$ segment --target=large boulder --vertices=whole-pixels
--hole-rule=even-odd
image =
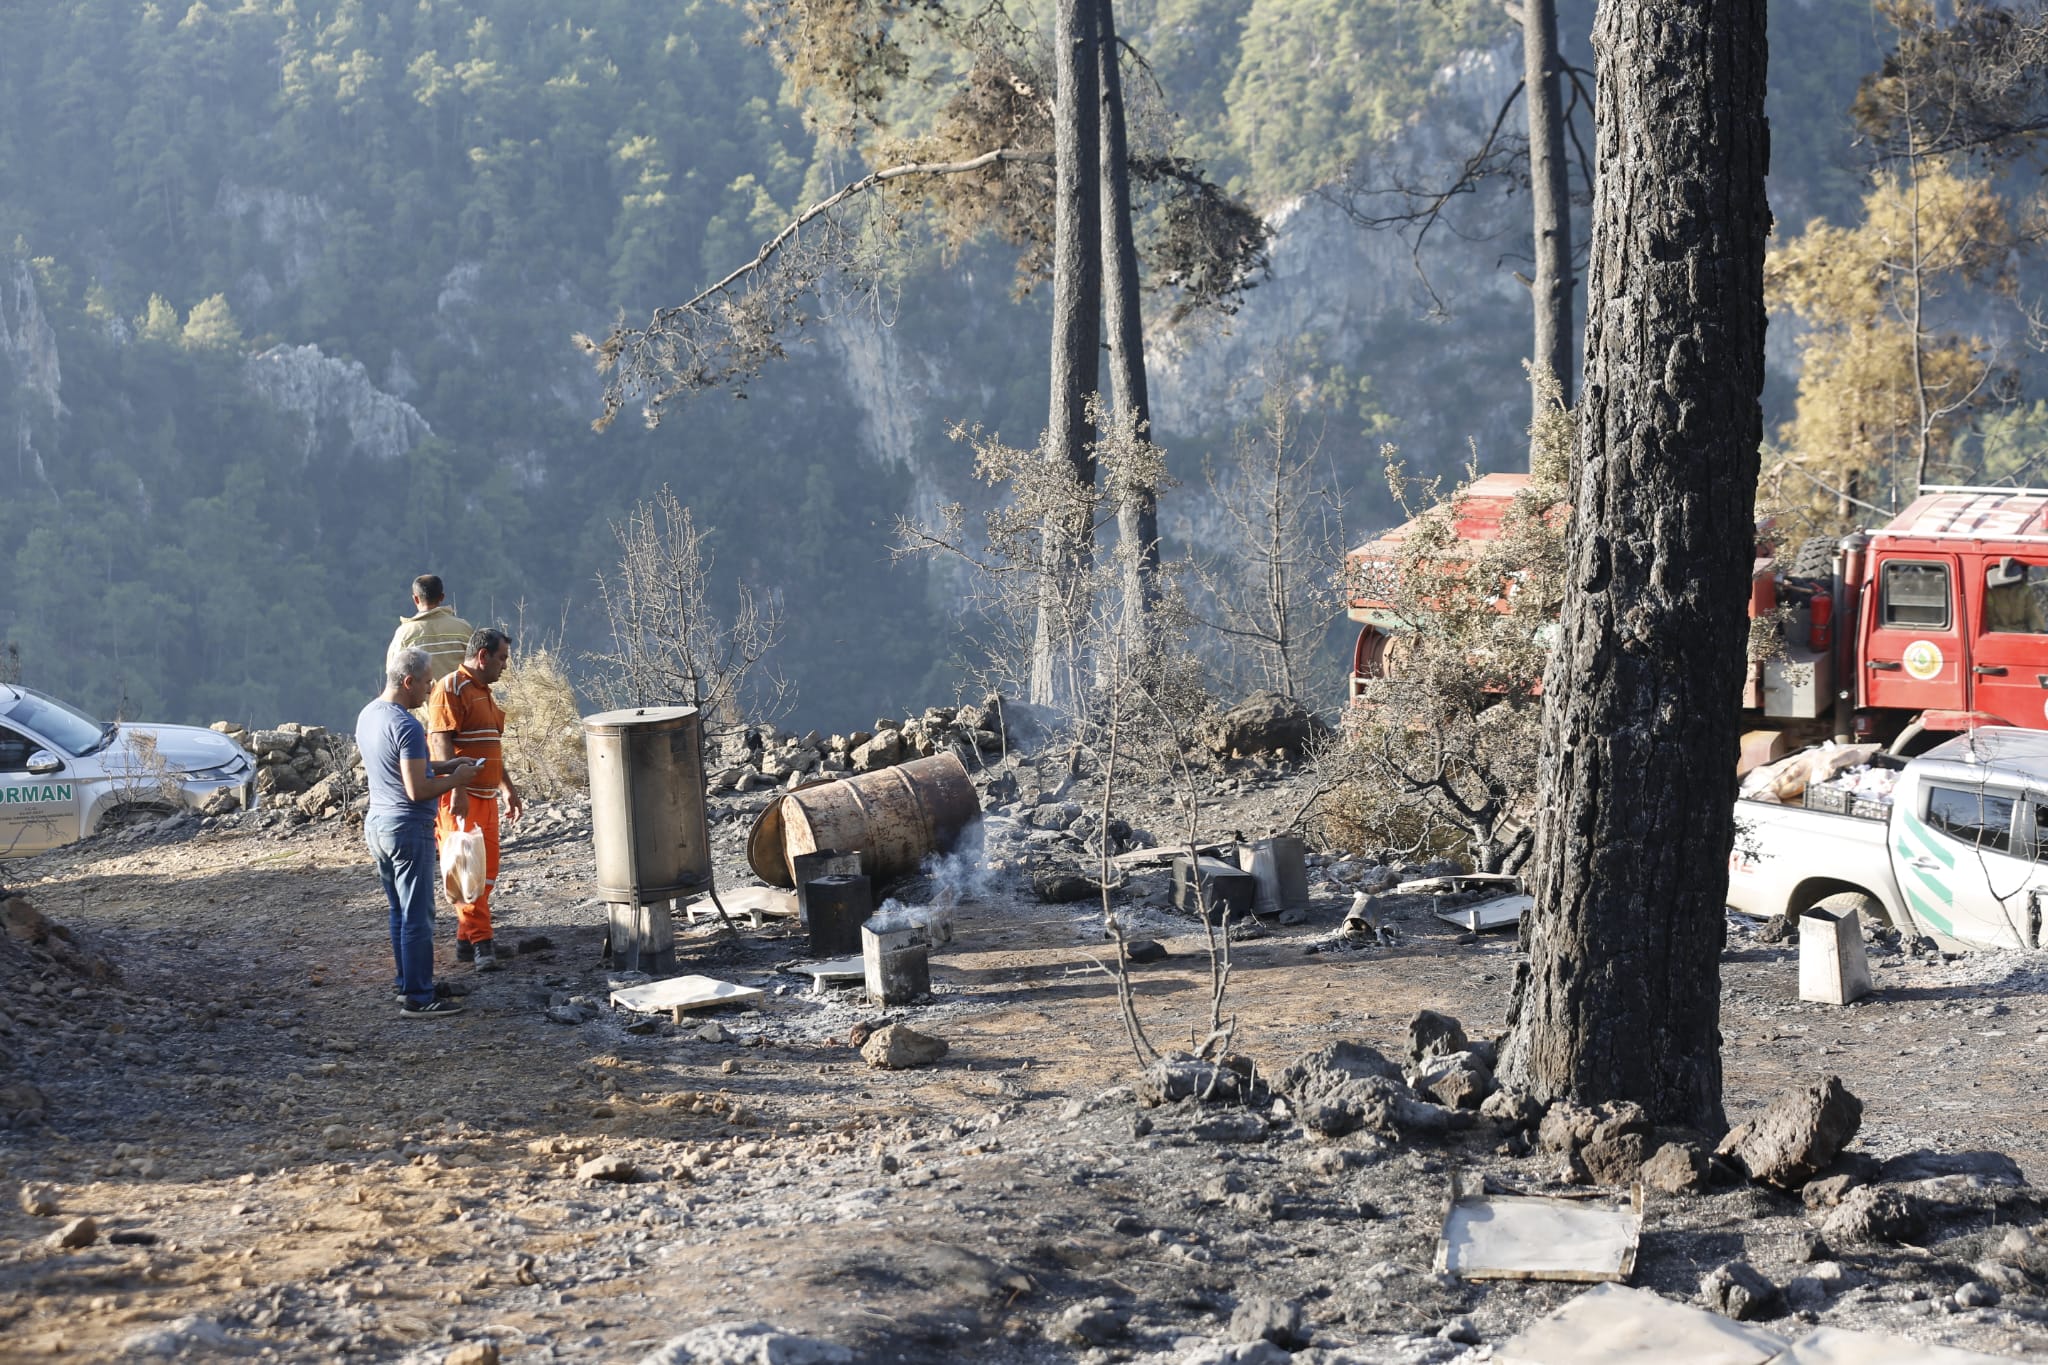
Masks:
[[[1328,734],[1328,727],[1301,702],[1262,690],[1226,712],[1203,721],[1197,733],[1202,743],[1219,758],[1239,757],[1278,750],[1298,759],[1311,742]]]
[[[1304,1058],[1284,1070],[1278,1085],[1304,1127],[1325,1136],[1337,1136],[1365,1128],[1389,1134],[1403,1129],[1414,1132],[1438,1133],[1472,1126],[1473,1113],[1419,1100],[1407,1083],[1399,1066],[1366,1044],[1342,1040]]]
[[[944,1040],[918,1032],[903,1024],[889,1024],[871,1033],[860,1048],[861,1056],[871,1068],[896,1070],[913,1069],[933,1065],[947,1054],[949,1047]]]
[[[872,738],[852,750],[850,760],[853,772],[864,773],[896,765],[904,759],[904,737],[901,730],[891,727],[882,727],[877,729]]]
[[[1467,1035],[1456,1018],[1426,1009],[1418,1012],[1409,1022],[1407,1034],[1410,1060],[1418,1063],[1429,1057],[1444,1056],[1465,1051],[1468,1045]]]
[[[1794,1191],[1829,1167],[1860,1127],[1862,1104],[1837,1077],[1830,1076],[1811,1086],[1780,1096],[1759,1118],[1736,1127],[1723,1139],[1718,1153],[1731,1159],[1756,1181]]]
[[[1589,1106],[1566,1101],[1553,1105],[1546,1113],[1537,1132],[1543,1150],[1561,1154],[1574,1179],[1588,1179],[1603,1184],[1626,1184],[1633,1181],[1650,1153],[1648,1148],[1652,1125],[1645,1109],[1631,1101],[1618,1101]]]

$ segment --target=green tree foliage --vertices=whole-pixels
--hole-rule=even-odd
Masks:
[[[921,676],[940,655],[918,592],[872,593],[884,571],[880,543],[850,574],[846,547],[876,534],[908,496],[907,475],[864,463],[847,437],[849,403],[812,381],[791,401],[710,410],[663,436],[588,433],[597,391],[568,333],[662,297],[796,198],[815,149],[765,56],[744,45],[745,16],[714,0],[651,7],[633,0],[205,1],[136,6],[92,0],[10,8],[0,52],[0,244],[0,279],[37,255],[36,303],[54,331],[61,411],[0,359],[0,446],[11,485],[0,501],[0,635],[21,640],[28,680],[108,713],[345,721],[371,687],[411,574],[441,571],[471,618],[564,619],[571,650],[590,643],[591,576],[611,558],[606,526],[626,506],[672,480],[748,577],[798,588],[777,547],[743,533],[787,488],[802,492],[806,567],[833,561],[811,588],[791,647],[879,676],[885,658]],[[255,395],[243,377],[251,354],[278,343],[315,345],[416,406],[435,433],[403,459],[378,461],[351,447],[342,421],[311,432]],[[848,688],[848,724],[887,704]]]

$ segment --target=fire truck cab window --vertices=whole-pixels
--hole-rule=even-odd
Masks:
[[[1988,633],[2010,633],[2039,634],[2048,633],[2048,566],[2024,563],[2014,558],[2008,557],[1990,564],[1986,571],[1983,630]]]
[[[1979,790],[1929,786],[1926,824],[1961,843],[2006,853],[2011,847],[2011,829],[2017,802],[2012,797]]]
[[[1948,628],[1951,619],[1949,574],[1946,564],[1888,560],[1884,565],[1881,584],[1881,625],[1892,628],[1941,630]]]

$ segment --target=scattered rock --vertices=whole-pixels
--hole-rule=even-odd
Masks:
[[[1782,1315],[1785,1310],[1784,1296],[1777,1286],[1746,1262],[1731,1261],[1715,1269],[1702,1280],[1700,1294],[1702,1301],[1710,1308],[1738,1321],[1758,1321]]]
[[[1098,1298],[1070,1306],[1053,1319],[1045,1334],[1053,1340],[1087,1346],[1104,1346],[1126,1334],[1129,1314],[1112,1306],[1109,1300]]]
[[[1480,1104],[1481,1117],[1519,1128],[1535,1127],[1545,1114],[1545,1107],[1531,1095],[1513,1088],[1498,1089]]]
[[[1032,877],[1033,891],[1041,902],[1049,904],[1061,904],[1077,902],[1099,894],[1100,887],[1095,881],[1069,869],[1054,866],[1039,869]]]
[[[1606,1185],[1623,1185],[1631,1183],[1636,1179],[1647,1160],[1649,1138],[1638,1132],[1621,1132],[1598,1137],[1571,1154],[1569,1159],[1593,1182]]]
[[[500,1354],[496,1343],[491,1341],[478,1341],[459,1344],[451,1349],[443,1358],[443,1365],[499,1365]]]
[[[1411,1084],[1418,1092],[1428,1095],[1441,1104],[1455,1108],[1477,1109],[1498,1087],[1490,1068],[1474,1052],[1460,1051],[1447,1054],[1429,1054],[1421,1060]]]
[[[1692,1142],[1666,1142],[1640,1168],[1640,1180],[1647,1188],[1668,1194],[1678,1195],[1699,1193],[1707,1188],[1710,1177],[1710,1158],[1703,1146]]]
[[[1560,1100],[1545,1113],[1537,1134],[1542,1149],[1564,1155],[1566,1170],[1573,1178],[1607,1184],[1625,1184],[1634,1181],[1647,1156],[1652,1126],[1645,1109],[1631,1101],[1618,1101],[1588,1106]]]
[[[1442,1340],[1461,1345],[1478,1345],[1482,1339],[1477,1327],[1469,1317],[1460,1316],[1449,1321],[1438,1331],[1437,1336]]]
[[[1189,1134],[1199,1140],[1217,1142],[1243,1143],[1263,1141],[1268,1133],[1267,1124],[1258,1115],[1240,1109],[1226,1111],[1200,1120],[1189,1128]]]
[[[90,1217],[81,1217],[65,1223],[46,1238],[50,1246],[60,1249],[80,1249],[91,1245],[98,1240],[99,1230],[96,1221]]]
[[[190,1355],[197,1359],[216,1359],[223,1354],[246,1354],[257,1348],[232,1336],[210,1319],[193,1316],[178,1319],[164,1326],[142,1330],[127,1337],[122,1346],[123,1355],[168,1358]]]
[[[1164,946],[1155,940],[1147,939],[1128,941],[1125,946],[1125,953],[1128,961],[1134,964],[1142,965],[1163,960],[1169,956],[1168,951]]]
[[[1471,1126],[1473,1114],[1416,1099],[1397,1066],[1369,1045],[1346,1040],[1331,1045],[1288,1067],[1278,1083],[1304,1126],[1325,1136],[1337,1136],[1364,1128],[1387,1132],[1405,1129],[1416,1132],[1439,1133]]]
[[[1808,1210],[1817,1212],[1837,1206],[1850,1191],[1864,1183],[1861,1178],[1852,1173],[1840,1173],[1809,1181],[1801,1190],[1802,1201]]]
[[[637,1365],[852,1365],[854,1354],[845,1347],[821,1339],[781,1332],[765,1323],[756,1322],[739,1326],[713,1325],[697,1328],[673,1339],[640,1359]]]
[[[60,1208],[57,1191],[51,1186],[23,1184],[18,1195],[19,1206],[24,1213],[34,1217],[48,1217],[56,1215]]]
[[[1959,1308],[1974,1309],[1995,1307],[2001,1300],[2002,1296],[1999,1290],[1981,1281],[1973,1280],[1962,1285],[1954,1291],[1953,1300]]]
[[[1410,1021],[1407,1027],[1409,1058],[1418,1063],[1429,1057],[1445,1056],[1468,1050],[1468,1039],[1458,1019],[1427,1009],[1418,1012]]]
[[[1328,733],[1328,727],[1303,704],[1270,692],[1258,692],[1225,713],[1205,720],[1198,728],[1198,737],[1217,757],[1228,758],[1278,750],[1298,760],[1310,743]]]
[[[629,1183],[638,1179],[640,1172],[631,1160],[618,1154],[592,1158],[579,1164],[574,1175],[577,1180],[588,1183],[606,1182],[615,1183]]]
[[[1789,1190],[1796,1189],[1824,1171],[1858,1131],[1863,1104],[1836,1077],[1830,1076],[1816,1084],[1780,1097],[1757,1119],[1732,1130],[1718,1147],[1719,1154],[1729,1157],[1755,1180]]]
[[[1254,1296],[1240,1302],[1230,1321],[1229,1336],[1236,1341],[1266,1341],[1291,1351],[1308,1346],[1309,1334],[1300,1304],[1266,1296]]]
[[[1286,1350],[1263,1339],[1247,1343],[1201,1347],[1190,1352],[1181,1359],[1178,1365],[1290,1365],[1294,1357]],[[1338,1359],[1349,1360],[1354,1358],[1346,1356]]]
[[[1199,1059],[1187,1053],[1174,1053],[1159,1059],[1142,1074],[1136,1087],[1136,1095],[1141,1103],[1154,1107],[1187,1099],[1223,1103],[1238,1103],[1247,1096],[1246,1076],[1231,1067]]]
[[[1917,1200],[1890,1187],[1866,1185],[1850,1190],[1827,1216],[1822,1226],[1822,1233],[1829,1245],[1837,1247],[1894,1245],[1915,1240],[1925,1228],[1925,1215]]]
[[[25,895],[15,895],[0,901],[0,927],[11,940],[39,945],[47,941],[51,932],[51,924]]]
[[[950,1048],[944,1040],[917,1032],[902,1024],[890,1024],[873,1031],[860,1046],[861,1055],[871,1068],[892,1070],[911,1069],[932,1065],[945,1056]]]

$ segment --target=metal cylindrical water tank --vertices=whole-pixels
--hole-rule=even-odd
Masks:
[[[756,874],[773,886],[795,886],[793,858],[827,848],[859,853],[863,872],[877,881],[916,870],[928,853],[948,851],[961,832],[980,815],[979,798],[958,755],[948,752],[854,777],[798,789],[771,803],[757,819],[748,842],[749,861]]]
[[[702,889],[710,880],[711,858],[704,806],[701,717],[694,707],[650,707],[606,712],[583,721],[588,760],[593,840],[600,900],[615,904],[640,904],[678,899]]]

